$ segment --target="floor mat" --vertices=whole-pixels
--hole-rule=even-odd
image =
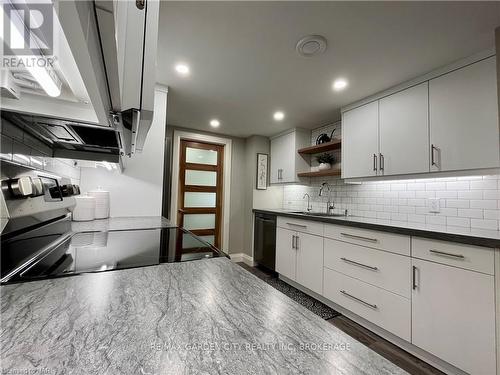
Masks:
[[[321,302],[297,289],[283,281],[279,279],[275,273],[268,272],[260,268],[248,266],[247,264],[238,262],[237,264],[261,279],[273,287],[286,295],[302,305],[317,315],[326,320],[342,315],[340,313],[327,306]]]

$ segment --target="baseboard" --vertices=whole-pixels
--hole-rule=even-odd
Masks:
[[[246,254],[242,253],[237,253],[233,254],[229,254],[231,261],[236,262],[243,262],[246,264],[250,266],[254,266],[255,264],[252,257]]]

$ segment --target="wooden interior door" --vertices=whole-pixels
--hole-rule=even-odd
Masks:
[[[197,141],[181,140],[180,155],[178,206],[178,225],[190,231],[220,249],[221,241],[221,231],[223,196],[223,172],[224,146],[216,144],[206,143]]]

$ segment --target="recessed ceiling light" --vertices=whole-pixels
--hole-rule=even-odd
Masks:
[[[334,81],[332,86],[333,90],[338,91],[340,91],[344,89],[348,86],[348,83],[346,79],[340,78]]]
[[[215,119],[212,119],[210,122],[210,126],[216,128],[220,126],[220,124],[219,120]]]
[[[285,116],[283,112],[282,111],[278,111],[273,114],[273,118],[277,121],[279,121],[283,120]]]
[[[189,75],[190,71],[189,66],[185,64],[180,63],[175,66],[175,70],[181,75],[185,76]]]

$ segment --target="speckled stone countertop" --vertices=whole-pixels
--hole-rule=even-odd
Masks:
[[[367,374],[407,374],[405,372],[261,280],[225,258],[218,258],[77,276],[2,286],[1,363],[2,372],[37,369],[42,374],[230,374]]]
[[[80,222],[71,221],[71,228],[73,232],[84,232],[105,231],[126,230],[149,229],[168,227],[173,227],[169,220],[160,216],[146,216],[142,217],[139,216],[135,217],[115,217],[104,219]]]
[[[268,213],[280,216],[292,217],[305,220],[309,220],[341,225],[349,226],[415,236],[480,246],[496,248],[500,248],[500,231],[436,225],[425,224],[377,219],[348,216],[337,216],[331,217],[307,215],[298,213],[294,211],[279,209],[253,209],[254,212]]]

